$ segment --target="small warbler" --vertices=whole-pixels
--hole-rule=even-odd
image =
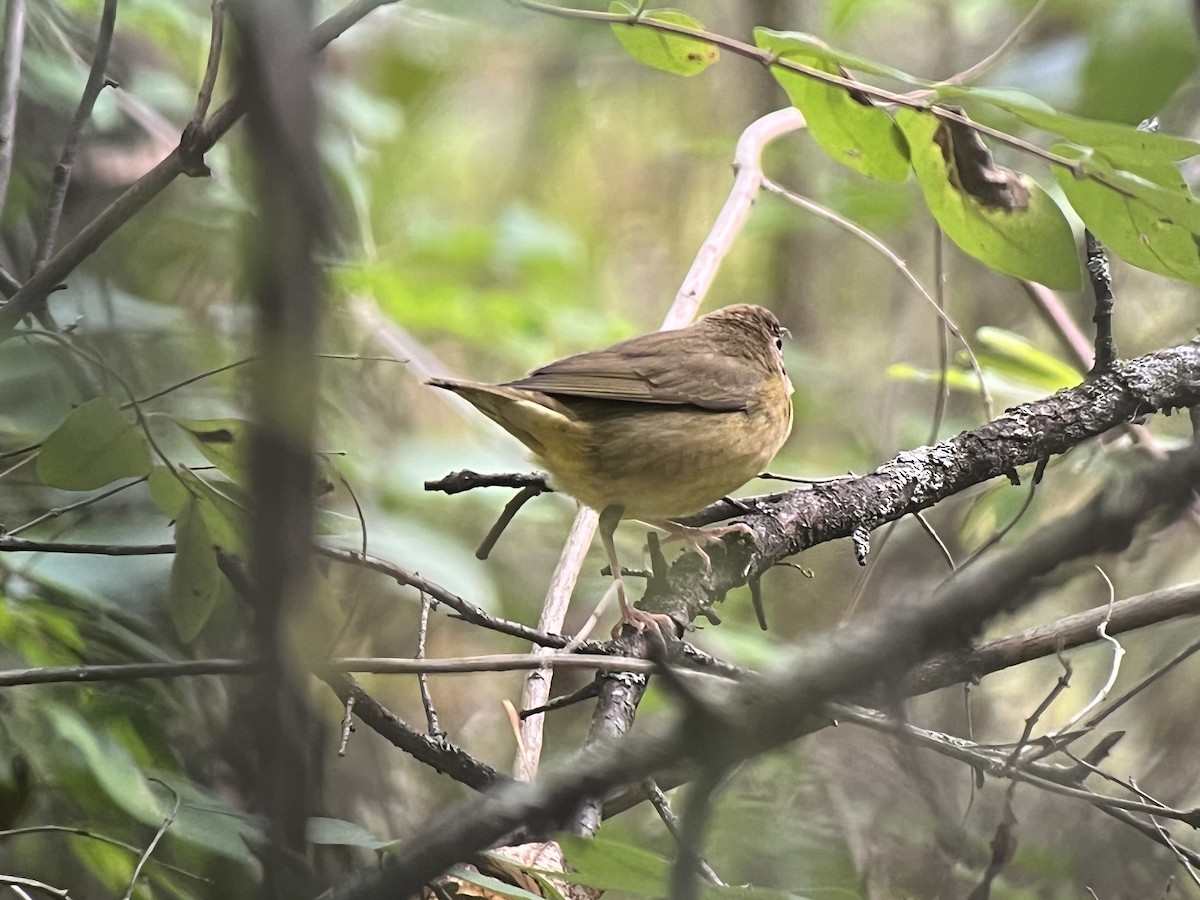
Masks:
[[[736,304],[709,313],[688,327],[634,337],[605,348],[562,358],[512,382],[493,384],[434,378],[427,383],[457,393],[523,443],[549,475],[552,486],[601,513],[599,530],[616,586],[623,621],[637,629],[674,623],[668,617],[647,613],[629,605],[612,539],[621,518],[636,519],[681,536],[694,545],[740,528],[689,529],[666,519],[689,515],[727,495],[761,472],[787,439],[792,425],[791,385],[782,360],[783,327],[772,312],[758,305]]]

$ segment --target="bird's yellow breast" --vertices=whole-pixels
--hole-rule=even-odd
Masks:
[[[538,462],[550,473],[552,485],[598,511],[617,503],[625,508],[625,518],[679,517],[690,514],[734,491],[763,470],[789,435],[792,422],[789,382],[772,380],[769,390],[745,411],[717,412],[688,407],[589,401],[568,404],[578,417],[538,435],[543,448],[535,453]]]

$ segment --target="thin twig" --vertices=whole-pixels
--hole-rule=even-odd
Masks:
[[[211,0],[211,19],[210,42],[205,72],[198,92],[196,104],[191,121],[191,127],[201,127],[209,108],[219,70],[223,41],[225,0]]]
[[[143,868],[161,839],[175,820],[181,803],[181,797],[176,790],[158,779],[151,779],[170,791],[174,798],[174,803],[171,813],[165,817],[159,828],[139,859],[132,874],[129,885],[122,900],[130,900],[135,886]]]
[[[17,111],[19,102],[19,89],[25,30],[26,12],[25,0],[8,0],[4,18],[2,42],[0,46],[0,211],[4,210],[10,181],[15,148],[15,131]]]
[[[530,641],[540,646],[555,648],[562,648],[568,643],[566,638],[556,634],[549,634],[518,623],[492,616],[470,602],[421,576],[380,558],[350,550],[321,546],[317,546],[316,552],[331,559],[373,570],[392,578],[401,584],[410,586],[444,604],[457,613],[465,621]],[[0,549],[3,549],[3,537],[0,535]]]
[[[407,675],[431,674],[444,675],[461,675],[532,670],[540,668],[561,668],[646,674],[655,671],[655,664],[649,660],[624,656],[580,653],[543,655],[528,653],[524,654],[499,654],[431,659],[372,657],[337,657],[323,664],[321,671],[327,673]],[[263,667],[261,661],[217,658],[168,662],[87,665],[0,670],[0,687],[60,683],[88,683],[186,677],[205,675],[246,675],[259,673]],[[728,679],[717,671],[678,669],[681,678],[694,677]]]
[[[70,900],[68,889],[56,888],[46,883],[32,879],[15,876],[0,874],[0,885],[8,885],[15,890],[24,887],[40,891],[65,900]]]
[[[658,814],[664,825],[678,844],[680,840],[680,826],[678,818],[672,809],[669,800],[653,779],[648,779],[642,782],[642,786],[647,798]],[[700,856],[696,861],[705,880],[714,885],[724,887],[725,883],[719,876],[704,857]]]
[[[807,124],[799,111],[793,107],[787,107],[763,116],[750,124],[739,137],[734,154],[735,179],[727,198],[700,247],[662,324],[662,329],[681,328],[693,319],[711,287],[721,264],[744,225],[764,183],[762,156],[767,145],[785,135],[804,128]]]
[[[353,711],[357,697],[352,694],[346,698],[344,705],[344,713],[341,725],[340,739],[337,754],[340,757],[345,757],[350,736],[354,729]]]
[[[1143,679],[1139,683],[1119,697],[1085,723],[1085,728],[1093,728],[1132,699],[1183,662],[1200,651],[1200,641],[1196,641],[1179,653],[1175,657]]]
[[[0,552],[41,552],[80,555],[130,556],[165,555],[176,553],[176,545],[172,543],[130,545],[99,543],[84,543],[32,540],[0,535]]]
[[[143,853],[143,848],[111,837],[93,832],[83,828],[59,825],[36,825],[4,830],[0,830],[0,839],[28,834],[49,833],[59,833],[83,837],[123,849],[137,855]],[[196,881],[207,883],[211,883],[211,879],[198,875],[187,870],[158,860],[153,860],[154,864]]]
[[[1114,298],[1111,272],[1104,246],[1090,230],[1085,230],[1086,264],[1092,286],[1095,307],[1092,321],[1096,324],[1095,347],[1095,362],[1090,373],[1095,374],[1109,371],[1117,357],[1112,327],[1113,323]]]
[[[420,695],[423,707],[425,711],[429,735],[435,737],[445,737],[445,732],[440,726],[435,706],[428,685],[426,672],[420,672],[417,677]],[[426,594],[420,593],[421,605],[416,654],[415,659],[420,660],[426,659],[426,642],[430,612],[433,602]]]
[[[913,516],[934,542],[939,549],[950,570],[954,571],[957,567],[950,551],[923,512],[919,511],[913,514]]]
[[[1031,506],[1045,468],[1048,463],[1048,459],[1043,459],[1037,463],[1035,471],[1029,481],[1029,489],[1022,505],[1010,520],[1000,529],[994,533],[975,550],[963,565],[970,565],[982,556],[986,551],[1000,543],[1023,518]]]
[[[808,210],[854,235],[885,256],[933,309],[938,318],[961,345],[967,355],[972,372],[976,375],[985,421],[993,418],[993,402],[986,385],[981,367],[969,343],[956,324],[938,302],[913,274],[907,264],[879,238],[859,225],[822,205],[764,177],[762,186],[792,203]]]
[[[537,473],[518,473],[482,474],[469,470],[457,470],[440,479],[428,480],[424,483],[424,490],[444,492],[449,495],[485,487],[528,488],[536,488],[540,493],[553,491],[543,474]]]
[[[1007,36],[996,49],[975,64],[946,80],[945,84],[960,85],[977,78],[989,69],[1011,49],[1028,30],[1049,0],[1038,0],[1021,21]]]
[[[508,501],[498,518],[475,552],[476,559],[486,561],[498,540],[519,511],[527,502],[543,492],[540,486],[526,486]]]
[[[148,475],[126,482],[99,494],[62,507],[56,507],[25,523],[5,532],[5,537],[11,537],[36,526],[46,521],[57,518],[67,513],[92,505],[144,482],[148,481]]]
[[[70,124],[58,164],[55,168],[42,231],[40,236],[34,271],[42,269],[54,251],[60,221],[83,128],[90,116],[99,93],[109,82],[105,76],[117,12],[117,0],[104,0],[93,58],[83,94]]]
[[[1041,284],[1020,278],[1018,282],[1038,312],[1057,338],[1060,344],[1070,357],[1072,365],[1081,373],[1090,370],[1094,363],[1094,348],[1058,295],[1053,291]]]
[[[599,513],[586,507],[580,507],[550,581],[539,619],[538,630],[542,632],[561,632],[571,596],[597,527]],[[532,781],[537,773],[544,739],[544,716],[533,716],[522,720],[520,730],[520,752],[514,760],[514,775],[518,780]],[[550,696],[551,680],[548,671],[533,671],[524,681],[520,704],[523,709],[544,705]],[[546,645],[542,645],[544,655],[551,652]]]
[[[1112,611],[1115,601],[1115,590],[1114,585],[1102,568],[1098,565],[1094,567],[1103,579],[1108,589],[1109,596],[1108,607],[1109,614],[1097,628],[1097,637],[1113,646],[1113,655],[1107,678],[1090,702],[1076,712],[1067,722],[1054,732],[1054,736],[1062,735],[1071,730],[1079,722],[1107,698],[1119,675],[1121,663],[1125,650],[1118,641],[1107,633]]]
[[[850,723],[893,734],[904,733],[906,738],[923,748],[967,764],[987,774],[1029,784],[1047,792],[1086,802],[1106,811],[1119,810],[1157,816],[1190,823],[1196,818],[1196,811],[1165,807],[1157,802],[1144,802],[1109,796],[1058,781],[1048,776],[1057,772],[1053,766],[1036,766],[1029,770],[1008,767],[1006,755],[1002,757],[992,750],[959,738],[921,728],[876,711],[845,703],[830,703],[829,710],[840,724]]]
[[[1021,736],[1014,746],[1007,760],[1006,769],[1010,770],[1016,768],[1022,752],[1029,743],[1035,726],[1042,716],[1062,693],[1069,687],[1072,674],[1072,665],[1061,654],[1057,654],[1063,670],[1054,685],[1031,715],[1026,720]]]
[[[927,443],[932,444],[938,440],[950,394],[949,375],[949,349],[947,329],[944,321],[939,318],[937,329],[938,373],[938,388],[936,397],[934,414]],[[944,259],[945,243],[941,228],[934,226],[933,262],[934,276],[934,298],[939,309],[945,313],[945,297],[946,275]]]

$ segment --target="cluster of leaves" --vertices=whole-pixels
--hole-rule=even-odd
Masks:
[[[1004,113],[1034,129],[1064,139],[1039,155],[1051,162],[1058,186],[1074,213],[1117,255],[1133,265],[1174,278],[1200,282],[1200,205],[1179,172],[1179,163],[1200,153],[1200,144],[1143,128],[1081,118],[1060,112],[1023,91],[932,82],[831,47],[811,35],[760,28],[754,29],[755,44],[793,105],[803,113],[812,136],[830,157],[868,177],[898,183],[914,172],[929,210],[940,227],[962,250],[1000,272],[1070,291],[1082,283],[1072,227],[1060,204],[1027,174],[998,165],[965,113],[988,119]],[[680,75],[698,74],[720,58],[712,42],[686,33],[703,34],[703,25],[693,17],[671,10],[636,10],[620,0],[614,0],[609,11],[629,18],[611,27],[628,53],[650,66]],[[902,83],[914,91],[905,97],[854,82],[851,72]],[[882,107],[884,99],[897,107],[892,112]]]

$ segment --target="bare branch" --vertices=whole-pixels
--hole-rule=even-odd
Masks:
[[[19,100],[19,88],[25,29],[25,0],[8,0],[4,17],[2,43],[0,47],[0,211],[4,210],[14,157],[16,116]]]
[[[225,0],[211,0],[211,20],[210,43],[205,72],[198,92],[196,106],[190,124],[194,128],[201,126],[208,111],[219,70],[224,36]]]
[[[78,145],[84,126],[91,115],[95,102],[103,88],[109,83],[105,76],[117,12],[117,0],[104,0],[99,29],[90,69],[81,99],[70,124],[58,164],[54,170],[49,198],[35,263],[35,272],[43,267],[54,250],[62,211],[69,185]]]
[[[968,638],[999,611],[1016,609],[1028,601],[1030,584],[1064,563],[1099,551],[1117,551],[1128,546],[1139,523],[1156,512],[1179,513],[1200,481],[1200,458],[1192,452],[1176,454],[1095,495],[1083,508],[1038,530],[1018,549],[997,551],[953,575],[927,598],[892,605],[832,633],[821,634],[798,648],[789,665],[734,687],[711,705],[713,721],[722,721],[739,739],[722,743],[725,752],[745,759],[786,743],[810,730],[827,700],[859,694],[879,681],[890,681],[942,646]],[[655,725],[618,741],[586,749],[560,774],[548,776],[536,785],[513,784],[439,815],[379,867],[322,896],[331,900],[360,900],[409,895],[453,863],[501,838],[530,820],[556,822],[569,815],[583,798],[600,796],[617,784],[643,780],[663,768],[704,753],[687,723],[675,721]]]

